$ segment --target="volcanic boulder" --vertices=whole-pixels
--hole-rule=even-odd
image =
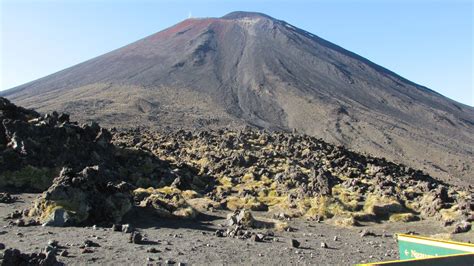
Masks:
[[[120,222],[122,218],[132,207],[132,198],[130,192],[132,186],[115,179],[107,170],[103,170],[97,166],[83,168],[82,172],[74,173],[69,169],[63,168],[59,176],[53,180],[53,184],[35,203],[29,215],[39,217],[41,224],[52,226],[64,226],[86,224],[93,224],[116,223]]]

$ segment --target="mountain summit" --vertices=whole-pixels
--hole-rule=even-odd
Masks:
[[[136,125],[162,129],[171,128],[205,129],[248,125],[266,129],[293,130],[322,138],[329,142],[345,145],[352,149],[386,157],[426,171],[432,175],[463,182],[473,184],[474,108],[453,101],[429,89],[414,83],[362,57],[285,22],[260,13],[246,12],[234,12],[219,18],[187,19],[171,27],[124,47],[40,79],[0,93],[16,103],[42,112],[56,110],[72,113],[75,119],[86,121],[96,120],[108,126],[125,127]]]

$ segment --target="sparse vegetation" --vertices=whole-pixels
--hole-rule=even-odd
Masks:
[[[308,136],[281,132],[267,132],[248,129],[237,131],[230,130],[194,132],[184,131],[159,133],[145,130],[113,131],[112,134],[96,125],[75,127],[74,136],[80,135],[83,142],[78,142],[77,147],[86,146],[93,155],[86,158],[101,167],[86,167],[92,174],[73,169],[65,168],[58,181],[67,184],[71,178],[85,183],[86,189],[75,187],[69,191],[52,194],[68,196],[44,200],[34,211],[43,219],[56,209],[63,208],[67,213],[81,221],[97,203],[107,210],[106,219],[117,221],[133,204],[151,211],[162,217],[194,218],[201,211],[224,208],[234,211],[243,209],[255,211],[267,211],[280,217],[301,217],[311,220],[329,220],[341,226],[352,226],[361,222],[388,220],[395,222],[407,222],[420,218],[439,217],[446,221],[459,220],[466,216],[466,211],[458,208],[459,201],[469,201],[471,195],[461,190],[456,190],[418,171],[380,159],[361,155]],[[35,189],[42,189],[49,186],[57,168],[42,167],[33,164],[16,172],[4,172],[0,177],[0,185],[25,186]],[[46,125],[38,113],[38,118],[26,126],[41,130],[42,134],[58,131],[68,122],[68,117],[60,124],[59,113],[52,116],[55,122]],[[81,197],[96,192],[101,202],[88,202]],[[70,186],[56,186],[50,189],[62,191]],[[68,141],[67,136],[60,139],[60,144]],[[97,171],[102,177],[93,177]],[[67,157],[70,162],[76,159]],[[64,160],[59,157],[58,164]]]

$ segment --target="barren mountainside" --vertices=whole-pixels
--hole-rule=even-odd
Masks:
[[[259,13],[235,12],[220,18],[187,19],[171,27],[124,47],[43,78],[0,93],[17,104],[43,112],[55,110],[70,113],[76,121],[97,121],[106,126],[123,128],[140,126],[163,130],[170,128],[200,129],[235,128],[247,125],[266,129],[292,130],[321,138],[335,144],[342,144],[352,149],[406,164],[452,183],[473,184],[474,108],[453,101],[429,89],[407,80],[390,71],[338,46],[287,23]]]

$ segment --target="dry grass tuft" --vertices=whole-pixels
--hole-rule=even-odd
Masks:
[[[418,221],[419,219],[420,218],[412,213],[395,213],[397,214],[392,214],[389,219],[392,222],[407,222]]]

